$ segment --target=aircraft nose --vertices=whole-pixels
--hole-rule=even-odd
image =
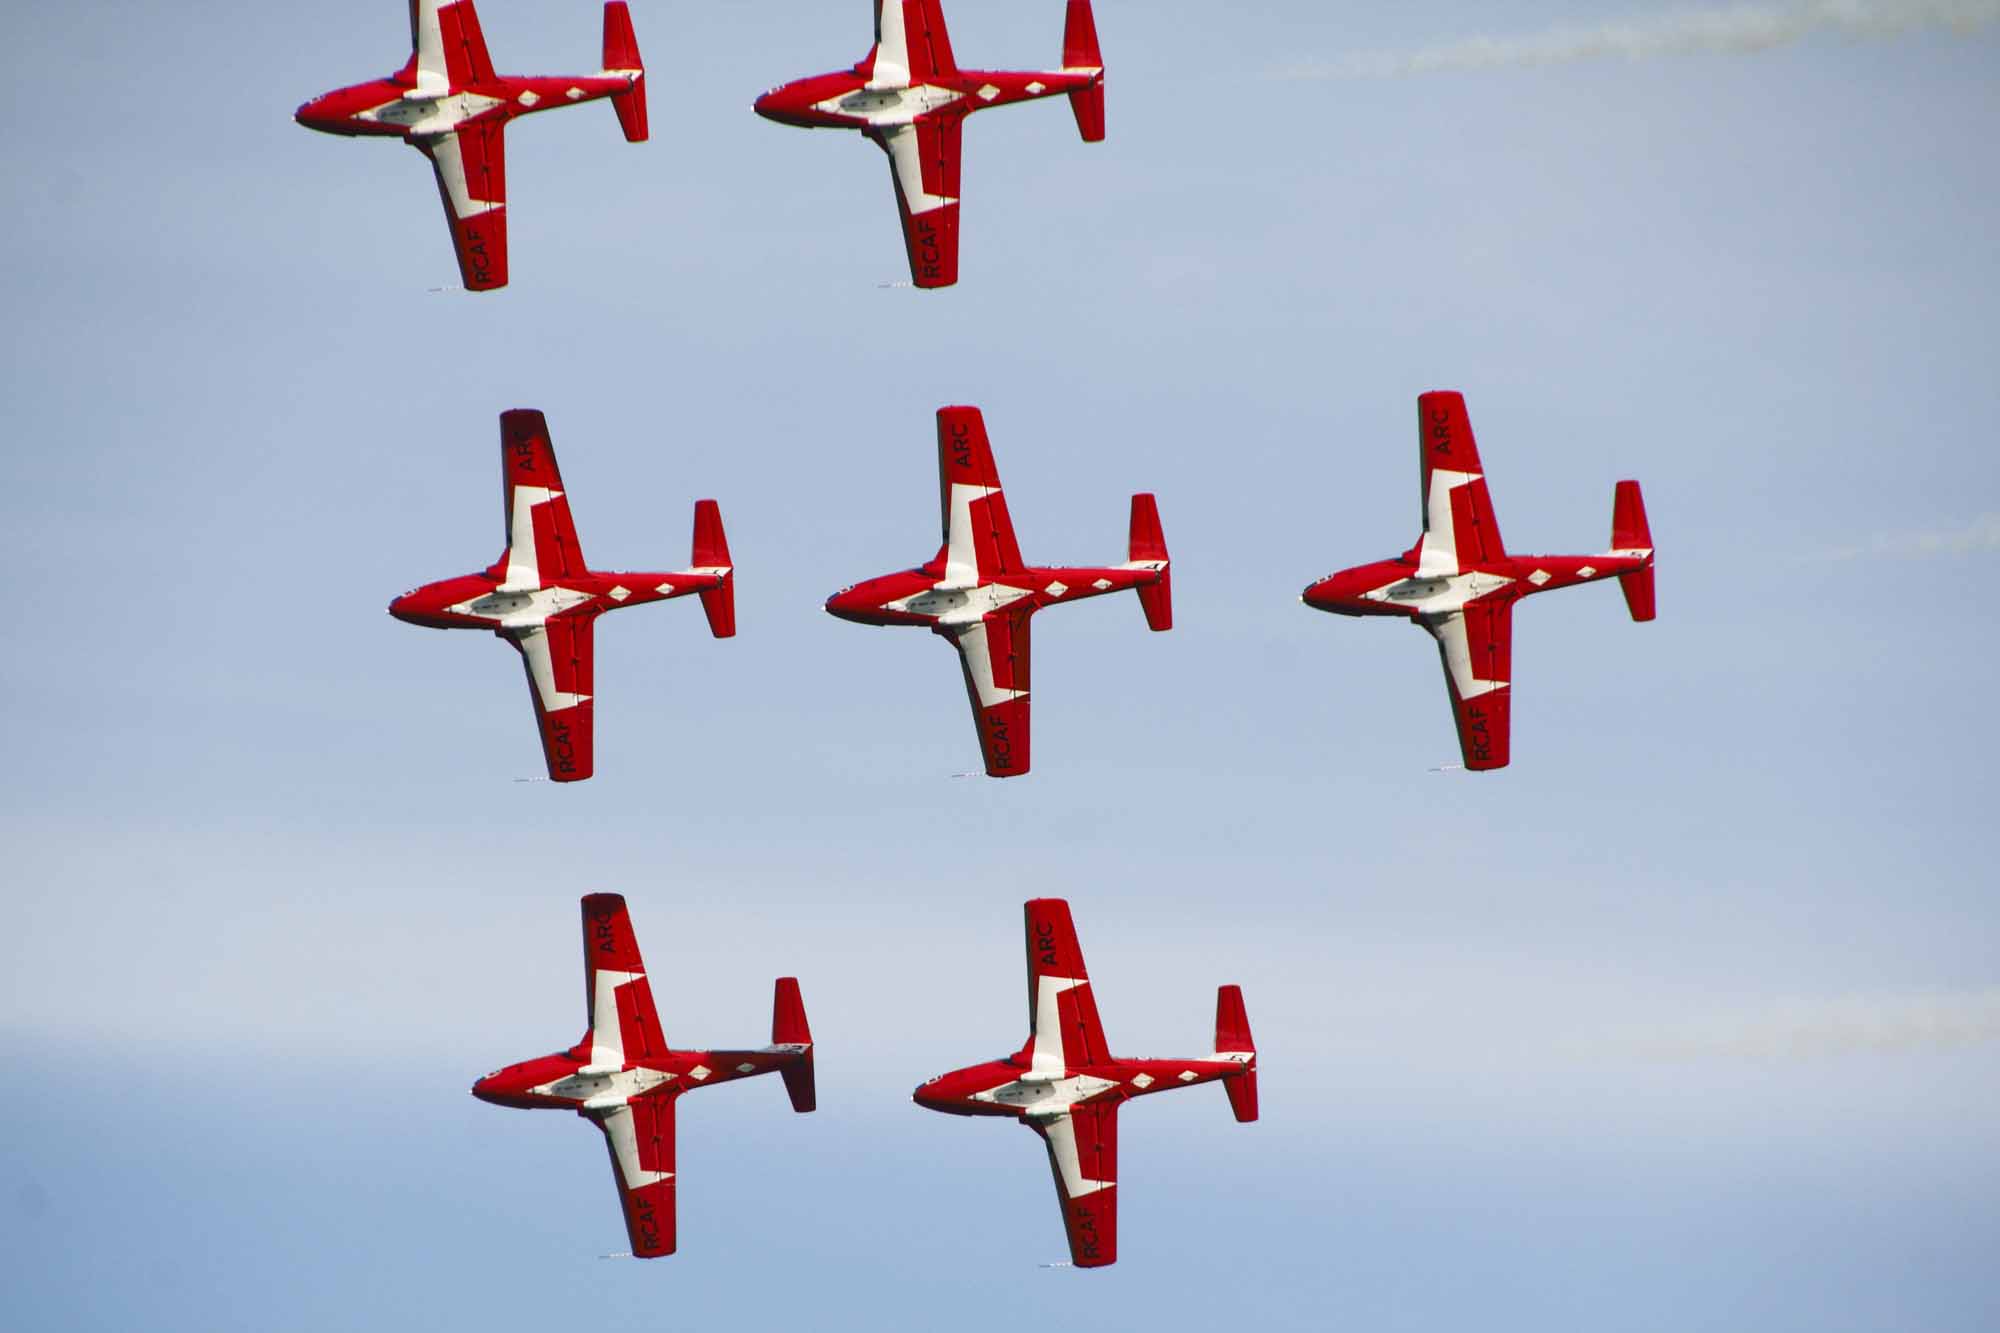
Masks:
[[[496,1083],[502,1071],[497,1071],[476,1081],[470,1090],[473,1096],[483,1101],[494,1102],[497,1098]]]
[[[857,596],[855,587],[849,587],[828,597],[823,608],[834,617],[852,620],[857,619],[857,612],[861,609],[862,599]]]
[[[387,608],[389,614],[396,618],[406,620],[410,618],[413,608],[414,593],[406,593],[393,599]]]
[[[777,122],[791,124],[803,124],[801,113],[803,109],[802,100],[791,85],[771,89],[754,100],[753,108],[759,115]]]

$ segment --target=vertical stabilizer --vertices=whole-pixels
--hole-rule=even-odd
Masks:
[[[1068,0],[1063,46],[1063,68],[1070,71],[1093,70],[1099,76],[1086,88],[1070,92],[1069,97],[1081,138],[1086,142],[1099,142],[1105,138],[1105,110],[1102,59],[1089,0]]]
[[[1159,561],[1162,565],[1157,581],[1138,586],[1136,590],[1150,628],[1156,632],[1172,629],[1171,569],[1155,498],[1150,492],[1132,496],[1128,544],[1128,561],[1134,563]]]
[[[1616,553],[1629,554],[1645,553],[1649,560],[1644,568],[1621,575],[1619,581],[1633,621],[1652,621],[1656,615],[1653,565],[1650,560],[1653,544],[1639,484],[1636,480],[1622,480],[1616,484],[1612,532],[1612,548]]]
[[[780,1073],[795,1111],[803,1113],[815,1110],[816,1100],[812,1039],[798,982],[793,977],[781,977],[775,983],[772,1029],[772,1045],[803,1045],[806,1049],[798,1061],[781,1067]]]
[[[1215,1036],[1215,1049],[1218,1054],[1248,1054],[1253,1058],[1240,1074],[1226,1076],[1222,1081],[1237,1122],[1257,1121],[1259,1115],[1257,1077],[1254,1061],[1255,1048],[1240,987],[1236,985],[1225,985],[1218,988]]]
[[[721,571],[720,585],[700,592],[700,599],[714,638],[727,638],[735,635],[734,572],[717,501],[705,499],[695,502],[691,563],[695,569]]]
[[[626,0],[609,0],[604,9],[603,68],[607,74],[625,73],[633,77],[627,90],[612,95],[611,101],[627,142],[644,142],[649,134],[644,70]]]

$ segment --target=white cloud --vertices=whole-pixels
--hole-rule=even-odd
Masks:
[[[1687,1025],[1603,1035],[1587,1044],[1595,1051],[1617,1050],[1649,1057],[1680,1059],[1727,1057],[1762,1059],[1811,1058],[1870,1052],[1900,1052],[1968,1046],[2000,1039],[2000,987],[1967,992],[1790,1000],[1756,1013],[1743,1013]]]
[[[1866,557],[1904,557],[1909,558],[1961,554],[2000,549],[2000,513],[1988,512],[1961,526],[1929,531],[1877,534],[1863,544],[1832,548],[1822,553],[1821,558],[1827,560],[1842,560]]]
[[[1359,53],[1335,61],[1290,67],[1280,71],[1281,77],[1342,79],[1399,77],[1439,72],[1544,66],[1601,59],[1639,60],[1661,56],[1710,53],[1751,53],[1783,46],[1823,32],[1858,38],[1886,37],[1917,29],[1943,28],[1963,35],[2000,18],[2000,0],[1813,0],[1809,3],[1686,9],[1587,26],[1566,25],[1528,36],[1476,35],[1413,51]]]

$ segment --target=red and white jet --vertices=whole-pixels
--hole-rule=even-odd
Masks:
[[[957,282],[961,124],[973,111],[1056,95],[1068,95],[1083,141],[1101,142],[1105,129],[1102,61],[1089,0],[1068,0],[1061,70],[1019,72],[963,70],[955,64],[939,0],[876,0],[876,44],[853,69],[801,79],[771,90],[755,100],[755,111],[771,120],[806,128],[844,128],[862,131],[888,154],[903,224],[912,280],[918,288],[945,287]]]
[[[1027,565],[1020,554],[980,411],[970,406],[948,406],[937,411],[943,546],[927,564],[850,586],[826,600],[825,609],[836,617],[868,625],[919,625],[951,640],[960,653],[965,681],[989,777],[1012,777],[1029,771],[1030,616],[1041,608],[1135,588],[1151,629],[1162,632],[1172,627],[1170,565],[1154,497],[1147,492],[1132,496],[1127,562],[1106,567],[1043,567]]]
[[[410,0],[412,55],[403,68],[391,76],[329,92],[298,107],[294,118],[309,129],[347,136],[393,136],[419,149],[432,161],[466,289],[476,291],[498,289],[508,282],[504,130],[514,117],[609,97],[628,142],[643,142],[648,136],[644,73],[626,2],[613,0],[604,7],[603,70],[583,76],[502,76],[493,69],[472,0]]]
[[[795,1112],[811,1112],[815,1106],[813,1044],[796,978],[776,980],[771,1045],[747,1050],[677,1051],[667,1046],[623,897],[597,893],[581,899],[589,1028],[570,1049],[507,1067],[478,1080],[470,1091],[483,1101],[517,1108],[573,1110],[604,1133],[634,1255],[645,1259],[670,1254],[676,1250],[675,1102],[690,1090],[775,1071],[780,1072]]]
[[[1418,403],[1424,529],[1417,545],[1399,558],[1344,570],[1310,585],[1301,596],[1306,605],[1345,616],[1402,616],[1417,622],[1437,640],[1467,769],[1497,769],[1510,762],[1511,611],[1517,601],[1531,594],[1617,576],[1634,621],[1651,621],[1655,616],[1654,551],[1638,482],[1627,479],[1616,484],[1610,551],[1589,556],[1519,556],[1504,550],[1462,394],[1444,391],[1421,394]]]
[[[596,617],[608,611],[693,594],[699,595],[714,638],[729,638],[735,633],[733,570],[718,506],[710,498],[695,502],[691,569],[660,573],[609,573],[586,568],[545,420],[540,411],[516,409],[500,417],[507,549],[485,571],[431,583],[396,598],[387,609],[397,619],[432,628],[488,629],[511,644],[522,654],[540,728],[550,780],[564,782],[589,778],[593,770],[593,636]]]
[[[1218,991],[1213,1054],[1189,1059],[1120,1059],[1109,1054],[1067,902],[1060,899],[1036,899],[1025,903],[1029,1036],[1025,1046],[1009,1057],[941,1075],[916,1089],[912,1098],[923,1107],[956,1115],[1009,1116],[1035,1130],[1045,1142],[1075,1266],[1107,1266],[1117,1259],[1117,1111],[1130,1098],[1221,1079],[1238,1122],[1258,1119],[1256,1053],[1239,986],[1225,984]]]

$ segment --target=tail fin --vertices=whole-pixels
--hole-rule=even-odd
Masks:
[[[1240,987],[1236,985],[1225,985],[1218,988],[1215,1040],[1216,1052],[1255,1054],[1255,1044],[1250,1029]],[[1257,1075],[1253,1060],[1240,1074],[1227,1076],[1222,1081],[1237,1122],[1250,1122],[1258,1119]]]
[[[705,499],[695,502],[691,564],[697,569],[722,569],[721,585],[702,591],[699,595],[714,638],[727,638],[735,635],[734,572],[717,501]]]
[[[626,139],[630,142],[644,142],[649,136],[644,70],[626,0],[609,0],[604,11],[603,68],[608,72],[632,72],[634,76],[627,90],[612,95],[611,101]]]
[[[781,977],[775,983],[772,1029],[772,1045],[804,1045],[806,1049],[801,1059],[782,1068],[780,1072],[795,1112],[810,1112],[816,1108],[816,1099],[812,1039],[798,982],[793,977]]]
[[[1165,563],[1156,582],[1141,585],[1136,589],[1150,628],[1155,631],[1164,631],[1172,628],[1171,570],[1155,499],[1149,492],[1132,496],[1127,558],[1132,562],[1155,561]]]
[[[1636,480],[1623,480],[1616,484],[1612,530],[1612,549],[1622,552],[1644,551],[1650,555],[1653,543],[1639,485]],[[1655,619],[1654,569],[1649,561],[1646,567],[1620,576],[1620,584],[1633,621],[1643,622]]]
[[[1089,0],[1068,0],[1063,45],[1063,67],[1069,70],[1098,70],[1098,77],[1087,87],[1070,93],[1069,97],[1081,137],[1086,142],[1099,142],[1105,138],[1105,111],[1102,59]]]

